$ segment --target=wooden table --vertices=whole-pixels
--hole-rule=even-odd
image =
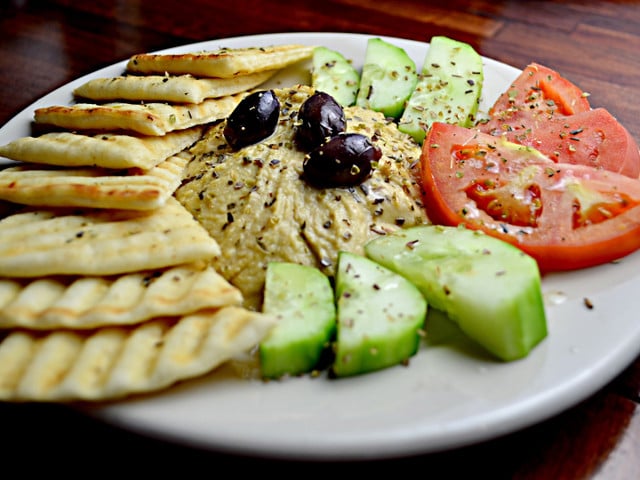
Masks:
[[[153,0],[75,2],[71,0],[32,1],[28,0],[4,0],[0,9],[0,125],[47,92],[80,76],[134,54],[204,40],[248,34],[300,31],[335,31],[397,36],[423,41],[441,33],[470,43],[482,54],[521,68],[533,60],[557,69],[592,94],[593,105],[607,107],[640,141],[640,5],[630,1],[576,2],[459,1],[439,2],[380,0],[368,3],[362,0],[228,1],[184,0],[180,2]],[[481,473],[492,478],[573,478],[617,479],[636,478],[640,470],[640,357],[607,386],[573,408],[545,422],[516,433],[477,445],[436,454],[356,466],[363,474],[384,465],[393,468],[418,467],[410,471],[426,475],[443,472],[456,476]],[[222,467],[268,467],[277,473],[286,467],[301,467],[298,472],[317,471],[306,465],[239,458],[194,450],[134,435],[91,420],[65,408],[46,405],[0,405],[0,439],[4,464],[26,452],[31,463],[45,457],[59,459],[64,470],[74,469],[62,457],[90,459],[101,466],[126,464],[128,460],[158,465],[182,464],[185,470],[206,468],[212,476]],[[349,465],[329,465],[327,471],[346,472]]]

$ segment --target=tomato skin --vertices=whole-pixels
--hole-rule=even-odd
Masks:
[[[508,142],[504,139],[475,130],[434,122],[423,144],[421,164],[425,205],[432,221],[446,225],[461,225],[480,230],[513,244],[536,259],[542,272],[566,270],[589,267],[619,259],[640,248],[640,181],[617,173],[582,165],[558,164],[532,148]],[[477,201],[478,195],[493,195],[497,207],[488,210],[485,203]],[[535,194],[528,195],[533,185]],[[477,185],[482,185],[482,192],[478,191]]]
[[[494,135],[504,135],[508,140],[536,148],[557,162],[587,165],[606,169],[635,178],[640,177],[640,150],[632,135],[608,112],[600,107],[592,110],[585,94],[580,88],[547,67],[535,63],[529,65],[514,81],[508,90],[499,97],[489,111],[489,121],[478,125],[480,131]]]

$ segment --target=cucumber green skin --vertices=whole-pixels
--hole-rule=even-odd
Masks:
[[[484,78],[482,57],[468,44],[445,37],[438,36],[432,38],[426,55],[421,73],[415,89],[408,101],[398,126],[399,130],[412,136],[416,142],[422,144],[431,122],[436,121],[469,127],[475,124]]]
[[[398,119],[403,112],[407,101],[411,95],[418,80],[416,65],[404,50],[379,38],[370,38],[368,42],[360,82],[360,86],[356,100],[356,105],[365,108],[381,112],[387,117]]]
[[[524,357],[547,336],[547,326],[542,294],[540,273],[535,260],[510,244],[478,232],[457,227],[420,226],[406,229],[374,240],[365,245],[365,252],[368,257],[392,270],[402,274],[418,287],[432,307],[443,311],[458,324],[463,332],[501,360],[509,361]]]
[[[336,331],[336,310],[333,290],[328,277],[315,268],[286,262],[273,262],[268,265],[266,276],[263,312],[275,315],[280,320],[258,347],[263,378],[279,378],[286,375],[292,376],[299,375],[312,371],[318,364],[324,352],[330,345]]]
[[[343,377],[367,373],[396,365],[406,361],[418,351],[427,311],[427,302],[416,287],[403,277],[362,256],[350,253],[340,252],[338,260],[338,267],[336,275],[336,294],[338,326],[336,339],[334,344],[335,358],[332,370],[336,377]]]
[[[356,68],[340,53],[323,46],[314,48],[312,63],[312,69],[311,73],[312,87],[318,91],[322,91],[330,95],[343,107],[351,106],[355,103],[360,81],[360,75]]]

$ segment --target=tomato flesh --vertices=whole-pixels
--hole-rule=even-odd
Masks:
[[[514,189],[508,184],[498,187],[492,182],[474,182],[464,190],[469,198],[475,202],[478,208],[486,212],[494,220],[524,227],[536,227],[542,211],[542,204],[540,200],[540,188],[536,185],[527,185],[524,189],[518,188]]]
[[[519,247],[537,260],[542,271],[566,270],[587,267],[618,259],[640,248],[640,181],[618,173],[588,166],[555,162],[535,149],[475,130],[442,123],[433,123],[423,145],[421,163],[425,202],[430,218],[437,223],[466,226],[484,231]]]

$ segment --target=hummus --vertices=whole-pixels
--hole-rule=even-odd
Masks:
[[[320,189],[312,187],[302,179],[304,153],[296,148],[293,141],[299,107],[314,92],[310,87],[298,86],[275,91],[280,101],[279,123],[274,133],[260,143],[233,152],[223,136],[224,122],[211,127],[202,139],[191,148],[194,158],[188,166],[183,184],[176,192],[176,197],[220,244],[221,254],[214,259],[214,266],[224,277],[242,291],[248,308],[260,309],[267,264],[272,261],[293,262],[317,267],[330,276],[334,274],[338,251],[343,250],[361,254],[367,241],[401,227],[429,223],[421,198],[420,188],[417,181],[420,147],[407,135],[400,132],[392,121],[386,120],[382,114],[356,107],[345,108],[347,131],[365,134],[381,149],[382,155],[370,178],[357,187]]]

